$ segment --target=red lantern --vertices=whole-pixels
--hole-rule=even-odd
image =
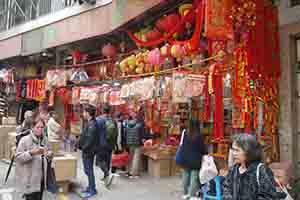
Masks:
[[[117,52],[117,51],[116,47],[109,43],[109,44],[104,45],[102,49],[102,55],[108,58],[112,58],[116,56]]]
[[[172,30],[173,27],[176,26],[177,22],[178,24],[180,20],[180,16],[179,15],[174,13],[175,14],[170,14],[166,16],[165,16],[157,21],[156,23],[156,27],[159,31],[164,32],[169,32],[167,31]]]
[[[156,40],[162,37],[161,31],[160,33],[155,27],[154,29],[149,31],[149,32],[146,33],[146,37],[147,41],[151,41]]]
[[[79,50],[75,50],[71,52],[71,53],[73,60],[73,64],[75,65],[81,62],[81,54]]]

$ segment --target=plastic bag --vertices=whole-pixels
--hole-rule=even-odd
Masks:
[[[218,170],[215,164],[214,159],[213,157],[208,155],[204,155],[202,159],[202,163],[201,168],[199,173],[199,177],[201,184],[203,184],[207,183],[218,175]]]

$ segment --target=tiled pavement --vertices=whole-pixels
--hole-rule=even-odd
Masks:
[[[105,200],[116,200],[120,199],[125,200],[179,200],[181,196],[181,185],[179,176],[167,178],[163,178],[159,179],[150,177],[145,174],[138,179],[129,179],[123,176],[116,176],[110,189],[111,190],[106,189],[100,181],[102,174],[101,170],[96,168],[97,184],[99,194],[90,200],[102,199]],[[7,185],[3,185],[4,179],[8,165],[0,161],[0,194],[2,189],[14,189],[14,171],[13,169]],[[86,177],[83,173],[81,162],[79,160],[78,167],[78,176],[76,180],[77,185],[85,186],[87,181]],[[67,195],[69,200],[80,200],[79,195],[74,192]],[[15,196],[11,198],[0,195],[0,200],[19,200],[20,198]],[[56,199],[58,198],[52,195],[46,194],[43,200],[49,200]]]

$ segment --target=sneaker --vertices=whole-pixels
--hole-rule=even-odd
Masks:
[[[91,192],[92,191],[88,192],[82,194],[82,198],[89,198],[93,197],[97,195],[97,191],[93,191]]]
[[[137,175],[130,175],[129,178],[132,179],[137,179],[141,176]]]
[[[88,187],[84,189],[80,192],[83,193],[88,193],[89,192],[89,188]]]
[[[189,200],[201,200],[201,198],[196,197],[193,197],[189,198]]]
[[[190,195],[183,195],[182,198],[184,200],[188,200],[190,197]]]
[[[111,174],[106,178],[105,183],[105,187],[108,187],[106,188],[110,187],[110,186],[112,183],[114,176],[115,175]]]

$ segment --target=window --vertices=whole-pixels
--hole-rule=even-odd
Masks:
[[[293,0],[289,1],[291,2],[291,7],[297,6],[300,5],[300,0]]]
[[[70,6],[74,5],[76,1],[74,0],[0,0],[0,32],[7,30],[13,27],[38,18],[39,17],[50,13],[55,12]]]

